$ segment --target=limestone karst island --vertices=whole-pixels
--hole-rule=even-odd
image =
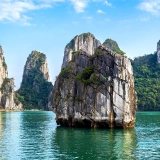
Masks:
[[[159,99],[160,91],[160,40],[157,44],[157,52],[132,59],[128,58],[126,53],[120,49],[116,41],[107,38],[103,43],[96,39],[94,35],[90,33],[84,33],[74,37],[66,46],[64,50],[64,55],[61,67],[60,72],[56,77],[54,84],[50,83],[49,69],[47,61],[47,57],[44,53],[34,50],[29,55],[24,66],[22,81],[19,88],[15,92],[14,78],[8,78],[8,68],[4,56],[3,48],[0,45],[0,112],[0,123],[4,128],[9,127],[9,129],[14,121],[14,128],[10,130],[17,131],[22,128],[23,132],[16,133],[18,138],[20,136],[26,145],[30,145],[30,136],[36,138],[31,141],[36,146],[43,142],[49,135],[49,141],[55,142],[50,147],[58,146],[63,148],[59,153],[55,154],[55,148],[46,153],[51,157],[58,157],[66,151],[70,152],[68,146],[77,144],[81,148],[83,153],[83,148],[87,147],[87,150],[93,149],[92,144],[93,138],[95,143],[104,143],[104,134],[108,144],[119,144],[125,148],[134,148],[137,144],[137,134],[143,137],[143,134],[141,126],[145,125],[149,127],[156,121],[157,122],[159,118],[159,113],[153,111],[160,111]],[[105,147],[102,146],[94,151],[97,155],[106,147],[106,154],[110,157],[109,151],[110,146],[105,143]],[[27,155],[22,154],[21,156],[29,159],[33,156],[35,159],[35,154]],[[39,152],[44,154],[45,150],[41,148]],[[123,156],[128,155],[129,149],[127,153],[123,153]],[[0,125],[0,133],[3,128]],[[113,131],[116,135],[113,139]],[[6,140],[2,138],[0,142]],[[142,112],[144,111],[151,111],[153,112]],[[87,131],[85,128],[91,128]],[[39,136],[34,137],[35,134]],[[43,134],[40,133],[42,130]],[[137,111],[142,111],[137,113]],[[120,142],[118,141],[124,139]]]
[[[90,33],[86,33],[75,37],[68,43],[65,49],[63,62],[61,71],[55,82],[54,88],[52,92],[51,101],[52,107],[53,105],[53,110],[56,114],[56,122],[62,126],[76,127],[111,128],[130,128],[134,127],[136,116],[136,93],[134,89],[134,80],[132,68],[130,60],[125,56],[123,52],[119,50],[120,54],[113,51],[107,47],[114,48],[110,42],[106,41],[102,44]]]
[[[32,51],[32,52],[27,59],[24,69],[22,81],[20,88],[16,91],[14,91],[14,83],[13,78],[9,79],[7,76],[7,66],[4,60],[2,46],[1,49],[1,101],[1,109],[8,110],[32,109],[53,110],[56,114],[56,122],[62,126],[77,127],[102,128],[133,128],[136,120],[137,99],[134,87],[134,81],[133,72],[130,60],[126,57],[124,52],[119,49],[118,45],[115,41],[108,39],[102,44],[90,33],[85,33],[74,37],[67,45],[65,49],[61,72],[58,76],[53,87],[49,80],[49,76],[47,60],[45,55],[37,51]]]
[[[0,0],[0,160],[160,160],[160,36],[159,32],[160,20],[160,0]]]
[[[75,36],[65,47],[61,71],[57,77],[54,85],[54,87],[50,81],[49,73],[46,55],[37,51],[32,51],[28,57],[24,69],[22,81],[20,88],[16,91],[14,91],[14,78],[8,78],[7,64],[6,64],[2,47],[0,47],[1,65],[1,88],[0,92],[1,98],[1,110],[29,110],[33,109],[46,110],[53,110],[56,114],[56,123],[62,126],[75,127],[100,128],[133,128],[136,120],[136,110],[160,110],[158,97],[159,93],[159,89],[156,87],[160,86],[158,78],[159,78],[159,51],[160,42],[157,43],[157,51],[153,54],[138,57],[133,60],[128,59],[125,53],[121,50],[116,42],[110,39],[105,40],[103,44],[90,33],[85,33],[78,36]],[[134,85],[134,74],[135,76],[135,88]]]

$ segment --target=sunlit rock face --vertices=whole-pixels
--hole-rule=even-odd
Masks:
[[[65,68],[67,65],[70,60],[71,62],[72,56],[72,52],[75,51],[81,50],[85,52],[89,55],[93,55],[97,47],[101,45],[100,41],[99,41],[95,38],[93,34],[89,33],[85,33],[78,36],[75,36],[67,45],[65,48],[63,61],[62,68]]]
[[[28,56],[24,69],[23,77],[27,77],[36,67],[38,71],[39,69],[39,72],[41,72],[44,79],[49,82],[50,81],[49,72],[47,60],[46,55],[37,51],[32,51],[30,55]]]
[[[134,80],[132,68],[131,64],[129,59],[125,56],[120,55],[103,46],[98,46],[96,42],[95,49],[90,52],[80,50],[80,51],[69,53],[72,54],[71,59],[67,61],[56,80],[54,85],[54,89],[51,94],[50,101],[51,99],[50,105],[52,105],[53,109],[56,114],[56,118],[57,124],[60,124],[61,126],[78,127],[106,128],[133,128],[135,123],[136,115],[136,93],[134,89]]]
[[[18,99],[17,95],[14,90],[15,85],[14,84],[14,79],[12,78],[9,79],[8,76],[7,63],[6,65],[5,59],[3,54],[3,50],[1,45],[0,48],[0,109],[9,110],[21,110],[22,108],[22,104]]]

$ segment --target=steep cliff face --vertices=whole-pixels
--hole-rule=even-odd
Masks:
[[[0,109],[9,110],[18,110],[22,109],[22,105],[18,99],[18,95],[14,92],[14,80],[13,78],[9,79],[8,76],[7,66],[5,60],[4,56],[3,55],[3,51],[1,45],[0,48]]]
[[[85,33],[78,36],[75,36],[74,39],[73,39],[69,42],[65,48],[63,61],[62,68],[65,68],[67,65],[69,61],[71,61],[73,53],[72,55],[73,50],[74,51],[79,51],[81,50],[88,53],[89,55],[93,55],[97,47],[101,45],[100,41],[99,41],[95,38],[93,34],[89,33]]]
[[[56,115],[56,119],[57,123],[63,126],[78,127],[97,127],[112,128],[117,127],[130,128],[134,127],[135,120],[136,116],[136,93],[134,89],[134,79],[133,75],[132,68],[130,61],[127,57],[120,55],[112,51],[104,46],[100,46],[91,54],[85,51],[72,52],[72,57],[65,67],[61,71],[55,83],[54,88],[52,92],[51,98],[51,104]],[[94,48],[98,47],[96,45]]]
[[[28,58],[27,59],[24,69],[23,77],[20,89],[16,92],[20,95],[21,99],[20,99],[23,104],[25,109],[47,109],[48,99],[49,94],[53,88],[53,87],[50,81],[49,74],[48,66],[47,61],[45,54],[36,51],[32,51]]]

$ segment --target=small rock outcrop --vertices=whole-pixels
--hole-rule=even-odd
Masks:
[[[22,103],[19,101],[18,96],[15,92],[14,89],[14,80],[13,78],[9,79],[8,76],[7,65],[5,61],[4,55],[3,54],[3,50],[1,46],[0,47],[0,110],[21,110],[22,108]]]
[[[32,51],[28,58],[27,59],[24,69],[22,82],[20,88],[17,92],[21,97],[21,101],[23,104],[25,109],[42,109],[48,110],[48,97],[53,87],[52,83],[50,81],[48,66],[47,61],[45,54],[36,51]]]
[[[160,39],[157,43],[157,62],[160,63]]]
[[[51,94],[50,100],[51,100],[50,104],[53,106],[53,110],[56,114],[56,122],[62,126],[77,127],[92,127],[96,128],[100,127],[105,128],[130,128],[134,127],[136,116],[136,93],[134,89],[134,80],[132,68],[130,61],[126,56],[123,56],[112,51],[104,46],[100,45],[100,42],[94,38],[90,41],[89,43],[90,37],[94,37],[91,33],[79,35],[83,38],[86,34],[86,42],[84,39],[82,44],[86,44],[85,48],[90,48],[90,44],[92,44],[91,50],[84,50],[78,46],[76,49],[69,51],[70,59],[64,58],[62,69],[54,85],[54,89]],[[69,44],[72,42],[72,46],[76,46],[77,42],[74,38]],[[93,39],[97,42],[93,44]],[[78,40],[80,36],[76,36]],[[65,50],[65,57],[66,55],[66,48]]]

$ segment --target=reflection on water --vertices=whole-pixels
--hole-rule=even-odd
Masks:
[[[82,159],[90,160],[105,159],[114,160],[118,159],[127,160],[152,159],[160,159],[160,113],[151,112],[143,113],[142,112],[137,114],[137,123],[135,129],[124,130],[112,129],[108,130],[102,129],[81,129],[67,128],[57,127],[54,120],[55,116],[52,112],[36,111],[26,111],[24,112],[0,112],[0,159],[9,160],[15,160],[24,159],[29,160],[44,159],[48,160],[57,159],[63,160]]]
[[[81,159],[91,159],[93,160],[110,158],[108,159],[134,159],[136,158],[132,157],[136,147],[136,143],[135,130],[99,130],[81,129],[63,128],[60,127],[56,129],[53,140],[53,145],[59,146],[59,151],[60,155],[56,156],[60,159],[72,159],[76,158]]]

